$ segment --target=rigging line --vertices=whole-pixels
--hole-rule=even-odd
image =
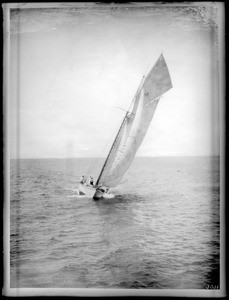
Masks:
[[[111,144],[114,139],[115,135],[118,130],[119,126],[119,123],[118,125],[113,132],[110,136],[110,137],[100,153],[101,155],[101,157],[97,157],[95,162],[87,169],[86,175],[89,176],[88,174],[90,174],[92,172],[93,168],[95,169],[99,163],[100,159],[103,158],[103,153],[106,158],[105,151],[107,151],[109,145],[111,145]]]
[[[157,58],[156,63],[155,61],[153,65],[153,59],[152,58],[150,59],[148,65],[147,63],[147,67],[146,70],[144,74],[145,78],[148,77],[145,75],[148,75],[153,68],[158,62],[159,58],[160,60],[161,55],[160,55],[158,59]],[[164,53],[161,52],[162,55]]]
[[[137,90],[133,99],[132,100],[128,110],[130,113],[131,108],[133,105],[140,90],[143,84],[144,78],[145,80],[145,76],[144,74],[141,80]]]
[[[151,63],[152,67],[149,69],[148,73],[150,73],[150,72],[157,64],[161,57],[162,56],[163,58],[163,52],[161,52],[160,56],[158,58],[154,63],[155,64]],[[152,60],[151,61],[152,63]]]
[[[147,68],[146,68],[143,76],[138,87],[138,88],[132,101],[129,109],[129,111],[131,107],[135,101],[138,94],[143,85],[146,78],[150,71],[150,66],[152,65],[151,61],[150,61],[147,66]]]
[[[147,66],[146,70],[144,74],[145,74],[145,78],[147,73],[148,74],[150,72],[150,68],[152,65],[152,60],[150,60]]]
[[[131,103],[129,110],[127,111],[125,116],[122,122],[117,134],[111,147],[107,157],[105,161],[101,171],[96,182],[96,185],[100,184],[99,183],[99,181],[103,173],[105,167],[108,161],[114,147],[117,139],[125,123],[131,108],[134,103],[139,92],[143,85],[144,81],[146,77],[144,74],[140,82],[139,86]]]
[[[127,111],[125,116],[122,122],[117,134],[111,147],[107,157],[102,168],[102,169],[96,182],[96,185],[100,184],[99,183],[99,181],[103,173],[105,167],[108,161],[114,147],[117,139],[125,123],[129,113],[130,109],[134,103],[139,92],[142,87],[145,77],[145,75],[144,74],[137,90],[133,99],[130,106],[129,111]]]
[[[128,113],[130,113],[131,116],[131,114],[136,115],[134,113],[130,111],[117,106],[115,107],[117,108],[124,111]]]
[[[163,95],[162,93],[162,95],[146,103],[145,106],[147,106],[154,102],[161,100],[160,99]]]
[[[96,182],[96,185],[98,185],[99,179],[100,179],[107,162],[109,158],[113,148],[116,142],[118,136],[124,124],[129,113],[131,113],[130,110],[131,106],[132,106],[141,87],[141,85],[145,77],[146,76],[143,76],[138,88],[137,92],[136,92],[134,97],[131,103],[130,107],[128,111],[121,108],[119,108],[123,110],[127,112],[126,113],[125,116],[123,120],[116,136],[108,154],[106,159],[104,163],[101,171]],[[98,163],[98,158],[97,160],[89,169],[88,167],[87,175],[92,169],[94,165],[95,167]],[[113,140],[113,136],[112,134],[112,138]],[[107,143],[106,148],[108,144],[109,143]],[[110,144],[110,139],[109,142]],[[116,131],[117,133],[117,130]]]
[[[102,168],[102,169],[96,182],[96,185],[100,184],[99,183],[99,181],[101,177],[105,167],[107,163],[113,149],[115,145],[117,139],[126,121],[126,119],[128,114],[127,112],[122,122],[117,134],[111,147],[107,157]]]

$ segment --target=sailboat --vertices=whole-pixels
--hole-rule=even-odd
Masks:
[[[100,199],[107,193],[109,189],[115,187],[121,182],[124,175],[130,166],[134,159],[137,151],[139,148],[145,136],[155,112],[159,101],[163,94],[172,88],[172,84],[168,68],[162,53],[157,61],[146,76],[143,76],[134,98],[132,101],[130,108],[126,113],[119,129],[108,154],[103,165],[95,185],[79,184],[79,194],[87,196],[96,200]]]

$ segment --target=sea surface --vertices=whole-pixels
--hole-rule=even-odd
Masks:
[[[76,194],[80,175],[91,175],[96,177],[102,163],[102,159],[29,159],[11,160],[10,173],[10,287],[39,288],[95,288],[150,289],[219,289],[219,243],[220,235],[219,194],[219,157],[154,157],[152,158],[136,158],[123,179],[123,183],[110,191],[111,197],[97,201]]]

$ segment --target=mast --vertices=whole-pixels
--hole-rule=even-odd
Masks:
[[[117,134],[113,143],[106,159],[103,166],[98,178],[96,182],[96,185],[98,185],[100,179],[104,169],[106,165],[110,155],[115,144],[121,130],[126,120],[126,118],[128,114],[128,112],[127,112],[122,122]]]
[[[106,159],[100,173],[98,178],[96,182],[96,184],[97,186],[101,177],[105,167],[115,144],[120,132],[121,132],[122,128],[124,125],[129,112],[131,111],[127,111],[123,120],[117,134],[113,143]],[[131,103],[130,108],[131,106],[134,102],[139,91],[142,86],[144,78],[145,78],[145,75],[143,76],[136,93],[135,94],[135,95]]]

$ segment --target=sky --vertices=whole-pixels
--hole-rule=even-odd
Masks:
[[[111,6],[94,4],[80,7],[59,6],[58,8],[23,8],[10,11],[10,86],[9,109],[10,157],[15,158],[35,158],[102,157],[106,156],[126,112],[116,107],[128,109],[143,75],[148,72],[162,52],[170,73],[173,86],[161,99],[144,141],[138,151],[136,156],[172,156],[215,155],[219,154],[219,143],[220,123],[219,108],[220,102],[218,81],[219,71],[217,65],[219,46],[217,42],[217,13],[208,2],[208,6],[200,7],[162,5],[148,6],[133,4],[127,7],[120,5]]]

